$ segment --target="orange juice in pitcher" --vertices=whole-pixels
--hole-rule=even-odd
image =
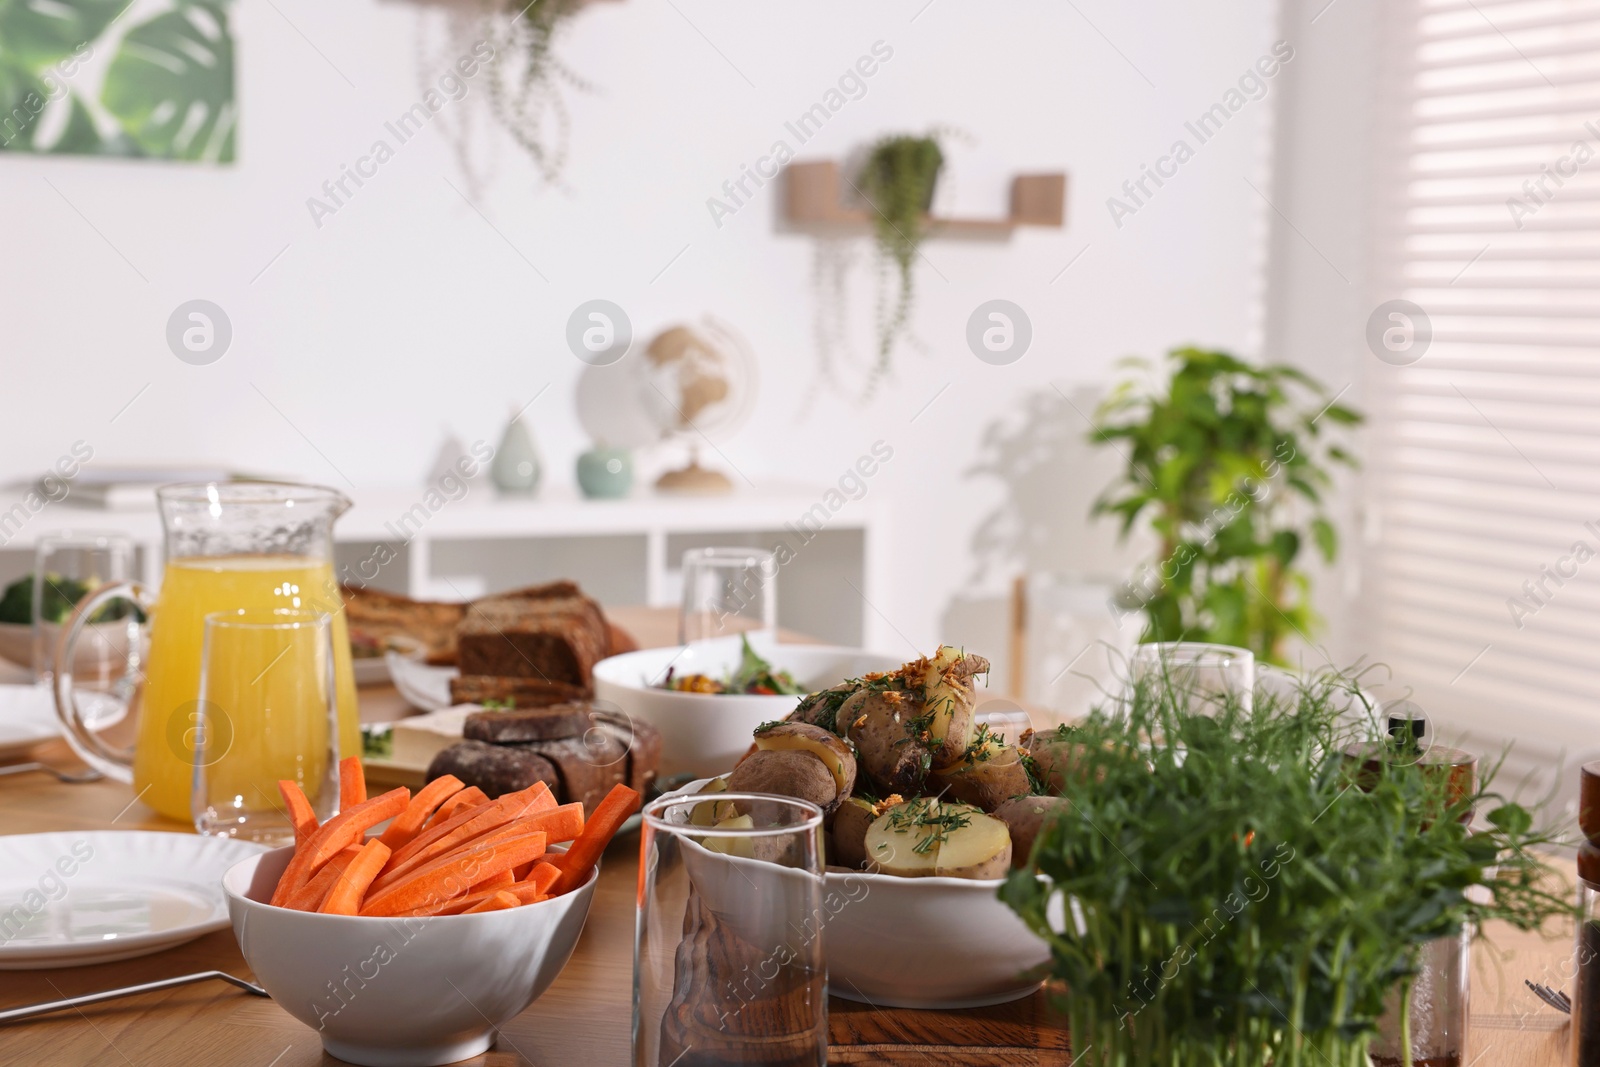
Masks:
[[[104,589],[79,609],[77,619],[88,619],[105,601],[124,596],[137,602],[150,616],[150,639],[136,740],[132,753],[114,749],[81,725],[72,696],[69,666],[79,628],[76,622],[62,647],[56,672],[57,704],[69,741],[86,761],[108,776],[131,782],[138,799],[163,814],[187,822],[193,818],[194,746],[200,722],[200,674],[205,615],[216,612],[275,610],[324,612],[332,616],[333,670],[339,724],[337,749],[342,755],[360,754],[356,697],[347,628],[332,564],[332,523],[349,505],[341,493],[317,487],[264,482],[167,486],[158,493],[166,539],[166,566],[159,594],[153,598],[135,582]],[[304,761],[270,755],[263,745],[254,760],[249,723],[240,723],[232,740],[234,766],[259,774],[262,805],[277,803],[276,780],[292,777],[312,795],[321,785],[321,770]]]

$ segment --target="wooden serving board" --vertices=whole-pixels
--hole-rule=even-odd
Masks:
[[[891,1067],[928,1067],[932,1065],[995,1065],[999,1067],[1067,1067],[1072,1061],[1066,1016],[1054,1007],[1062,993],[1048,985],[1032,995],[1016,1002],[984,1008],[948,1010],[918,1010],[876,1007],[832,997],[829,1001],[829,1067],[853,1067],[870,1064]]]

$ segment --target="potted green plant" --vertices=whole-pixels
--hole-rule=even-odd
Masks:
[[[858,178],[859,190],[869,203],[882,272],[877,320],[878,358],[874,372],[874,382],[888,371],[893,347],[905,328],[914,302],[914,262],[927,231],[926,219],[944,157],[938,141],[932,136],[895,135],[880,139],[871,149]],[[895,272],[892,279],[887,275],[891,264]]]
[[[1421,945],[1493,919],[1530,930],[1574,908],[1540,887],[1545,870],[1533,849],[1551,840],[1533,829],[1531,812],[1489,793],[1491,773],[1478,788],[1451,794],[1414,761],[1396,760],[1372,778],[1344,753],[1347,741],[1383,736],[1372,724],[1344,727],[1355,691],[1350,679],[1330,676],[1308,682],[1294,699],[1257,694],[1250,708],[1231,700],[1208,717],[1189,713],[1170,679],[1142,680],[1117,707],[1098,710],[1068,734],[1074,755],[1063,793],[1071,808],[1042,832],[1032,855],[1037,868],[1012,873],[1000,895],[1051,948],[1054,976],[1065,983],[1073,1044],[1085,1067],[1367,1067],[1367,1050],[1388,995],[1416,972]],[[1487,824],[1475,830],[1466,817],[1474,808]]]
[[[1331,486],[1333,465],[1355,466],[1355,458],[1325,431],[1360,424],[1363,416],[1336,401],[1318,381],[1290,365],[1255,365],[1223,352],[1181,348],[1169,353],[1158,382],[1151,384],[1149,363],[1138,359],[1123,361],[1140,372],[1118,383],[1099,408],[1090,440],[1119,451],[1125,462],[1119,478],[1096,502],[1092,513],[1119,516],[1124,537],[1141,521],[1158,538],[1158,552],[1119,593],[1118,610],[1144,612],[1144,641],[1206,641],[1249,648],[1263,661],[1285,663],[1285,641],[1293,632],[1308,637],[1319,621],[1310,604],[1310,578],[1299,563],[1304,545],[1311,540],[1328,563],[1338,554],[1337,530],[1322,509],[1322,493]]]

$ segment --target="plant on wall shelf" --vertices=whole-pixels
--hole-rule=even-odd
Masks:
[[[443,52],[425,59],[419,72],[424,85],[429,85],[460,56],[473,54],[474,46],[486,41],[494,50],[494,58],[483,65],[485,88],[482,98],[490,116],[532,160],[542,179],[549,184],[558,181],[565,166],[571,121],[562,90],[569,88],[588,91],[592,86],[573,72],[554,52],[553,43],[585,0],[471,0],[450,14]],[[471,119],[455,115],[450,126],[451,139],[464,172],[474,185],[481,181],[471,144]]]
[[[881,276],[878,315],[878,357],[873,377],[874,382],[888,371],[893,346],[907,325],[914,297],[913,267],[926,231],[926,219],[943,156],[938,140],[931,136],[896,135],[882,138],[873,147],[862,168],[857,185],[871,206],[875,237],[881,256]],[[891,263],[896,274],[892,280],[887,276]]]
[[[1117,481],[1097,500],[1092,513],[1118,515],[1124,537],[1141,521],[1159,539],[1159,557],[1144,566],[1119,594],[1120,607],[1145,613],[1144,641],[1207,641],[1249,648],[1263,661],[1285,663],[1285,642],[1292,633],[1306,638],[1319,621],[1310,604],[1310,578],[1298,564],[1306,540],[1313,541],[1325,562],[1333,562],[1338,550],[1337,532],[1323,510],[1323,492],[1332,486],[1331,465],[1355,466],[1354,457],[1338,444],[1323,440],[1325,429],[1358,425],[1363,416],[1330,398],[1322,384],[1292,366],[1256,366],[1223,352],[1183,348],[1168,353],[1165,383],[1150,389],[1138,375],[1118,384],[1099,408],[1090,440],[1121,452],[1126,464]],[[1147,362],[1133,358],[1124,364],[1149,371]]]

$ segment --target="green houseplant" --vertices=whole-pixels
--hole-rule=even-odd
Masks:
[[[1159,539],[1158,555],[1120,592],[1118,609],[1144,612],[1146,641],[1207,641],[1249,648],[1262,660],[1283,664],[1285,641],[1292,632],[1307,637],[1318,621],[1310,605],[1310,578],[1297,564],[1308,539],[1330,563],[1339,550],[1336,530],[1322,510],[1322,493],[1331,486],[1333,465],[1355,466],[1354,456],[1324,435],[1329,428],[1359,425],[1363,416],[1330,398],[1322,385],[1296,368],[1282,365],[1257,366],[1223,352],[1181,347],[1168,354],[1163,382],[1152,386],[1145,372],[1125,379],[1112,390],[1098,411],[1090,440],[1118,451],[1126,461],[1119,478],[1096,502],[1093,513],[1119,516],[1123,537],[1142,521]],[[1135,358],[1124,363],[1143,372],[1154,369]]]
[[[1170,680],[1144,680],[1116,707],[1101,709],[1068,733],[1075,756],[1063,793],[1071,809],[1043,831],[1032,855],[1038,869],[1013,872],[1000,895],[1051,948],[1054,976],[1066,983],[1074,1052],[1090,1067],[1365,1067],[1368,1047],[1388,994],[1416,972],[1420,945],[1461,932],[1465,924],[1500,919],[1529,930],[1574,908],[1541,888],[1544,869],[1533,849],[1551,840],[1533,830],[1531,813],[1488,792],[1491,772],[1473,795],[1451,795],[1436,775],[1397,755],[1375,779],[1342,752],[1344,744],[1383,736],[1370,721],[1345,726],[1356,691],[1352,680],[1330,675],[1306,683],[1294,698],[1258,695],[1249,709],[1231,701],[1210,717],[1189,713]],[[1475,832],[1463,818],[1472,808],[1487,816],[1487,828]],[[1068,915],[1063,931],[1050,915]]]
[[[938,140],[931,136],[894,135],[879,140],[872,148],[859,174],[859,190],[871,206],[875,237],[885,274],[881,279],[877,321],[878,358],[874,374],[874,381],[888,371],[893,346],[907,325],[914,299],[914,263],[927,230],[926,221],[943,156]],[[891,263],[894,269],[893,280],[886,275]]]

